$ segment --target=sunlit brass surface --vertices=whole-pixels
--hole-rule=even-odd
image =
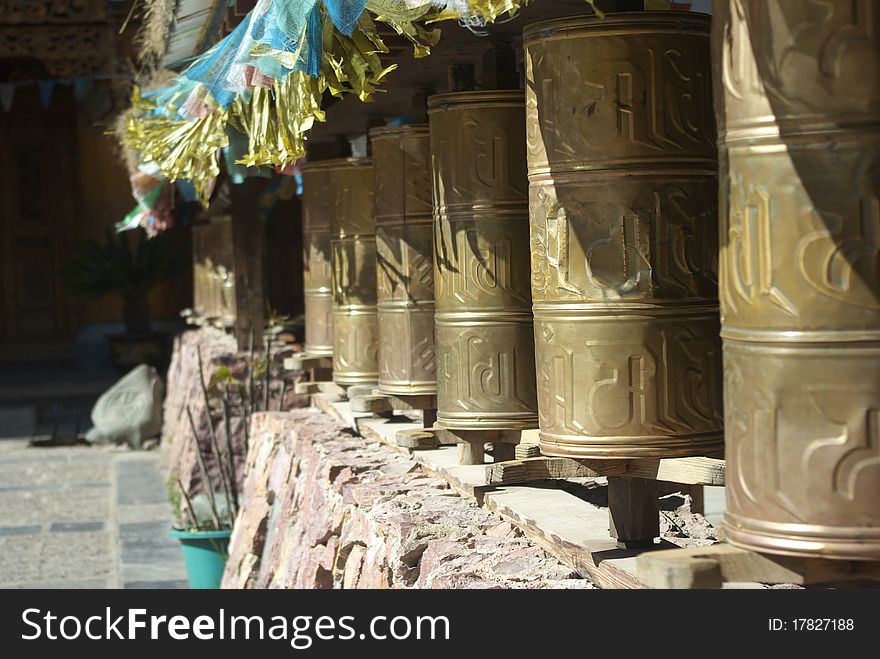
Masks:
[[[376,254],[375,225],[373,213],[373,170],[370,158],[346,158],[327,161],[328,185],[332,208],[331,230],[333,301],[333,379],[335,383],[344,386],[376,383],[378,378],[378,336],[376,282]]]
[[[846,559],[880,559],[880,200],[880,13],[875,2],[832,0],[821,3],[716,2],[713,47],[722,177],[720,289],[725,361],[725,418],[728,468],[725,532],[730,543],[762,551]]]
[[[332,312],[333,308],[332,285],[331,233],[332,199],[328,182],[329,174],[327,165],[319,161],[302,166],[303,188],[303,238],[305,337],[304,352],[313,355],[333,355],[333,329]]]
[[[379,392],[392,395],[416,395],[437,393],[434,336],[434,294],[432,252],[433,245],[429,131],[426,124],[375,128],[370,133],[375,184],[374,214],[376,223],[379,336]]]
[[[532,271],[541,450],[548,455],[609,458],[682,456],[719,453],[723,445],[721,352],[717,295],[717,166],[709,73],[709,17],[682,13],[642,12],[546,21],[524,30]]]
[[[438,400],[437,424],[448,429],[517,429],[537,427],[534,348],[529,280],[528,218],[523,96],[521,91],[482,91],[435,95],[428,100],[434,187],[434,277],[435,281]]]

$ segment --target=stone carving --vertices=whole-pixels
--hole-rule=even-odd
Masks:
[[[154,369],[143,363],[128,373],[102,395],[98,400],[92,410],[91,417],[94,426],[86,435],[87,440],[94,443],[117,442],[126,442],[133,448],[140,448],[144,441],[159,436],[162,425],[162,409],[163,385]]]

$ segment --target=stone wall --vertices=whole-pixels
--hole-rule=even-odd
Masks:
[[[184,332],[176,338],[171,363],[168,371],[161,440],[161,454],[167,478],[179,478],[191,496],[202,491],[203,487],[197,464],[195,447],[187,415],[187,408],[191,411],[203,451],[206,456],[206,466],[215,489],[219,490],[218,464],[210,447],[209,422],[213,425],[221,451],[226,449],[225,430],[219,398],[213,397],[213,411],[209,419],[198,377],[198,350],[201,349],[206,381],[210,381],[222,369],[238,381],[247,382],[249,355],[237,353],[233,337],[211,326]],[[247,453],[245,430],[240,406],[236,397],[231,412],[231,437],[236,466],[236,475],[241,487]],[[272,350],[274,386],[270,386],[269,409],[278,409],[283,360],[293,352],[292,347],[279,347]],[[287,381],[283,409],[306,406],[309,399],[294,394],[295,383],[299,381],[299,373],[285,373]],[[256,399],[262,402],[262,377],[256,380]],[[231,386],[235,394],[238,386],[233,383]]]
[[[252,437],[243,492],[244,502],[232,538],[224,588],[593,588],[592,584],[522,536],[510,523],[453,492],[445,481],[425,475],[414,461],[391,448],[359,438],[322,412],[310,409],[256,414],[252,419]]]

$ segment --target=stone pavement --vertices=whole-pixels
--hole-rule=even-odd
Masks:
[[[0,588],[186,588],[186,576],[179,544],[166,534],[170,525],[170,510],[157,452],[138,452],[112,447],[73,447],[33,448],[24,440],[1,440],[0,445]]]

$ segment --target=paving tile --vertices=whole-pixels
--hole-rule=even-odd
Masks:
[[[52,483],[44,483],[40,484],[35,484],[0,486],[0,493],[5,492],[63,492],[71,490],[84,489],[106,489],[110,487],[110,483],[82,483],[74,484]]]
[[[100,521],[91,521],[89,522],[59,522],[53,523],[50,527],[50,532],[60,533],[81,532],[92,532],[104,530],[104,522]]]
[[[162,580],[160,581],[132,581],[124,583],[124,589],[188,589],[189,587],[187,580]]]
[[[25,525],[23,526],[0,526],[0,536],[25,535],[39,533],[42,529],[42,525]]]
[[[117,479],[118,485],[117,504],[150,504],[167,502],[167,495],[164,478],[155,460],[130,459],[117,461]]]
[[[74,580],[48,581],[40,581],[0,585],[0,589],[74,589],[79,590],[100,589],[104,589],[108,588],[108,582],[104,579],[80,580],[72,579]]]

